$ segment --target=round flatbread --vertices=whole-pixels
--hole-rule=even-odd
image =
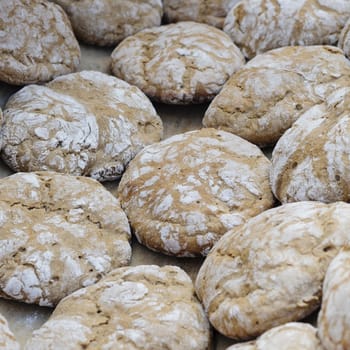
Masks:
[[[0,349],[3,350],[20,350],[20,346],[18,342],[16,340],[8,325],[7,321],[0,313]]]
[[[163,0],[165,20],[169,22],[192,21],[204,23],[217,27],[221,29],[223,27],[225,18],[229,10],[241,0],[213,0],[209,1],[203,0]]]
[[[274,144],[291,125],[309,108],[322,102],[336,89],[345,86],[350,86],[350,63],[340,49],[329,46],[306,46],[279,48],[257,56],[246,64],[242,69],[232,75],[221,91],[212,102],[206,112],[203,121],[204,126],[222,129],[240,136],[253,143],[263,146]]]
[[[75,71],[80,62],[80,50],[79,45],[73,33],[68,17],[60,7],[45,0],[14,0],[8,1],[4,0],[0,2],[0,31],[1,35],[0,48],[0,80],[12,84],[19,85],[49,81],[55,77]]]
[[[160,25],[163,11],[161,0],[82,0],[78,1],[64,0],[55,0],[53,1],[62,6],[67,13],[71,21],[75,33],[78,39],[92,45],[107,46],[115,45],[121,41],[126,37],[134,34],[143,29]]]
[[[350,96],[350,88],[342,88],[330,95],[324,103],[315,106],[306,112],[298,120],[281,138],[272,152],[271,184],[275,195],[282,203],[309,200],[313,200],[326,202],[345,201],[350,201]]]
[[[173,266],[140,265],[136,267],[122,268],[114,270],[104,279],[92,286],[79,290],[61,301],[48,321],[39,329],[34,331],[32,339],[25,345],[25,350],[50,349],[62,349],[71,350],[79,348],[112,349],[122,349],[135,350],[139,349],[210,350],[210,333],[209,324],[201,305],[195,296],[193,284],[189,276],[180,268]]]
[[[323,296],[321,309],[318,318],[318,333],[325,350],[345,350],[350,348],[350,319],[349,315],[350,307],[349,297],[350,293],[350,250],[344,250],[339,253],[332,261],[327,271],[323,287]]]
[[[95,180],[50,172],[40,172],[36,173],[19,173],[0,180],[0,297],[47,306],[53,306],[61,299],[75,290],[94,283],[112,269],[128,264],[131,258],[130,233],[127,219],[116,198]]]
[[[238,49],[227,35],[219,29],[204,24],[192,22],[180,22],[176,24],[166,25],[144,30],[124,40],[112,53],[111,69],[114,75],[137,86],[152,99],[166,103],[182,104],[199,103],[211,100],[220,90],[228,78],[244,64],[244,58]]]
[[[197,275],[196,284],[196,291],[205,308],[211,323],[219,332],[231,338],[243,340],[255,337],[274,327],[290,322],[300,320],[313,312],[320,305],[323,280],[329,263],[342,247],[349,244],[350,204],[341,202],[327,205],[323,203],[310,201],[287,204],[267,211],[251,219],[244,225],[225,234],[210,252]]]
[[[269,350],[273,349],[286,350],[324,350],[317,336],[317,329],[310,325],[311,324],[291,322],[281,326],[273,328],[262,335],[255,341],[234,345],[225,350]]]
[[[285,46],[332,45],[337,43],[341,31],[350,16],[350,2],[342,0],[268,0],[245,0],[238,3],[228,14],[225,20],[224,27],[224,31],[229,34],[232,39],[241,50],[245,56],[249,59],[260,53],[268,51],[272,49]]]
[[[4,111],[4,123],[0,134],[3,141],[2,158],[14,171],[27,171],[52,170],[57,172],[89,176],[100,181],[114,180],[120,177],[129,161],[146,145],[160,140],[162,133],[162,122],[148,98],[136,87],[109,75],[93,71],[84,71],[57,78],[45,86],[33,85],[25,87],[13,95],[6,104]]]
[[[216,241],[231,228],[242,224],[249,218],[273,206],[274,201],[270,188],[268,176],[270,163],[259,148],[232,134],[212,129],[203,129],[173,136],[161,142],[145,148],[129,165],[121,180],[118,190],[122,206],[126,212],[135,234],[139,241],[150,249],[177,256],[187,256],[206,255]]]

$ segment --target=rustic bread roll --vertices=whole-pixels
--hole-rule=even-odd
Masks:
[[[88,178],[71,176],[50,172],[41,172],[37,173],[19,173],[0,180],[0,297],[47,306],[53,306],[61,299],[75,290],[94,283],[113,268],[127,265],[131,259],[130,232],[126,216],[120,207],[119,201],[98,182]]]
[[[234,5],[241,0],[214,0],[210,1],[202,0],[164,0],[163,2],[165,19],[169,22],[189,21],[202,22],[217,27],[221,29],[223,26],[225,18],[228,12]]]
[[[184,256],[206,255],[216,241],[231,228],[242,224],[249,218],[273,206],[274,200],[270,190],[268,175],[270,162],[257,147],[234,135],[213,129],[203,129],[173,136],[159,143],[150,146],[141,151],[129,165],[121,180],[118,190],[122,206],[126,212],[137,239],[149,248],[169,255]]]
[[[77,291],[61,301],[48,321],[39,329],[33,332],[33,337],[26,343],[25,350],[52,349],[63,349],[68,350],[81,348],[108,349],[123,349],[134,350],[139,349],[206,350],[210,348],[210,335],[209,324],[201,305],[195,296],[193,284],[188,275],[178,267],[170,266],[159,267],[154,265],[141,265],[136,267],[120,268],[113,271],[101,281],[94,285]]]
[[[0,349],[3,350],[20,350],[20,347],[9,327],[6,319],[0,314]]]
[[[232,39],[241,50],[246,57],[250,59],[256,55],[278,47],[302,45],[335,45],[339,39],[339,35],[347,20],[350,16],[350,2],[341,0],[245,0],[238,3],[234,8],[230,10],[225,20],[224,27],[224,31],[229,34]]]
[[[0,51],[0,80],[12,84],[18,85],[48,81],[59,75],[67,74],[76,70],[80,60],[80,49],[78,43],[75,38],[69,21],[63,10],[58,6],[45,0],[13,0],[9,1],[3,0],[0,3],[0,30],[1,34]]]
[[[291,322],[271,329],[263,334],[255,341],[233,345],[225,350],[270,350],[274,349],[283,350],[324,350],[317,336],[317,329],[310,325],[311,324]]]
[[[341,202],[327,205],[319,202],[297,202],[268,210],[251,219],[244,225],[225,234],[209,253],[197,276],[196,283],[196,291],[208,314],[211,324],[221,333],[231,338],[243,340],[258,336],[271,328],[290,322],[299,320],[310,314],[319,306],[324,276],[329,263],[342,247],[349,244],[350,204]]]
[[[145,28],[156,26],[160,25],[162,16],[162,0],[82,0],[78,1],[64,0],[52,0],[62,6],[67,13],[71,21],[75,33],[79,40],[81,40],[89,44],[102,46],[115,45],[121,41],[126,37],[132,35]]]
[[[238,49],[227,35],[219,29],[203,24],[192,22],[180,22],[178,23],[147,29],[127,38],[113,51],[112,56],[111,68],[114,75],[137,86],[152,99],[166,103],[184,104],[199,103],[211,100],[219,91],[228,78],[244,64],[244,58]]]
[[[325,349],[330,350],[345,350],[350,348],[350,334],[349,330],[350,322],[350,318],[349,314],[350,306],[349,298],[350,292],[350,251],[346,250],[340,252],[331,262],[327,271],[323,287],[323,296],[321,309],[318,318],[319,336]]]
[[[257,56],[231,77],[210,105],[204,116],[203,122],[204,126],[219,128],[233,133],[262,146],[275,143],[300,115],[309,108],[324,101],[328,95],[337,88],[350,85],[350,63],[344,56],[342,51],[334,47],[326,46],[311,46],[309,47],[287,47],[273,50],[264,54]]]
[[[275,195],[282,203],[309,200],[316,200],[325,202],[350,201],[350,88],[342,88],[330,95],[324,103],[315,106],[304,113],[292,127],[281,138],[272,152],[271,183]]]
[[[338,47],[339,47],[344,51],[345,55],[349,58],[350,56],[350,19],[349,19],[342,30],[339,38]]]
[[[33,85],[25,87],[13,95],[7,103],[4,112],[5,121],[0,134],[3,140],[2,158],[14,171],[28,171],[49,170],[76,175],[85,175],[101,181],[112,180],[119,178],[129,161],[146,145],[160,140],[162,133],[162,122],[148,98],[136,87],[109,75],[93,71],[84,71],[57,78],[45,86]]]

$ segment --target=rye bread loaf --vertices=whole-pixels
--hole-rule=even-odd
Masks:
[[[206,112],[203,121],[204,126],[222,129],[233,133],[244,138],[253,143],[263,146],[275,143],[288,128],[308,109],[322,102],[334,91],[338,88],[346,86],[350,87],[350,63],[340,49],[329,46],[313,46],[287,47],[273,50],[257,56],[246,64],[243,68],[231,76],[221,91],[212,102]]]
[[[1,34],[0,51],[0,80],[10,84],[20,85],[32,83],[46,82],[60,75],[70,73],[76,70],[80,61],[80,47],[73,33],[69,19],[61,7],[46,0],[13,0],[9,1],[3,0],[0,3],[0,30]]]
[[[79,40],[92,45],[105,46],[116,45],[126,37],[134,34],[141,30],[146,28],[160,25],[162,16],[162,4],[161,0],[84,0],[77,1],[65,0],[53,0],[58,4],[64,8],[69,17],[76,35]]]
[[[118,192],[122,206],[128,216],[130,223],[139,242],[156,251],[175,256],[189,256],[206,255],[217,240],[230,229],[240,225],[253,216],[273,206],[274,200],[271,192],[268,178],[270,162],[258,147],[232,134],[212,129],[202,129],[173,136],[161,142],[148,146],[131,161],[119,184]]]
[[[3,141],[2,158],[13,171],[54,171],[68,174],[89,176],[100,181],[111,181],[119,178],[129,162],[144,146],[160,140],[163,129],[162,122],[148,98],[136,87],[109,75],[95,71],[82,71],[57,78],[46,85],[31,85],[25,87],[13,95],[6,104],[4,112],[4,122],[0,134]]]
[[[325,102],[315,106],[305,112],[281,138],[275,147],[272,154],[272,164],[270,178],[273,191],[275,195],[282,203],[309,200],[328,202],[345,201],[350,201],[350,173],[349,169],[350,147],[350,87],[338,89],[327,98]]]
[[[126,39],[118,45],[112,53],[111,68],[114,75],[138,87],[153,100],[165,103],[176,104],[184,104],[199,103],[210,101],[220,90],[229,77],[245,63],[243,56],[227,34],[217,28],[200,23],[190,22],[179,22],[179,23],[146,29]]]
[[[84,177],[78,177],[50,172],[40,172],[36,173],[18,173],[0,180],[0,297],[45,306],[54,306],[64,297],[76,290],[96,282],[112,269],[129,264],[131,258],[130,231],[126,215],[122,210],[118,200],[97,181]]]
[[[182,350],[210,350],[210,328],[205,314],[195,294],[193,284],[189,276],[180,267],[172,266],[139,265],[139,266],[116,269],[95,285],[84,288],[72,294],[60,302],[50,318],[43,326],[34,332],[32,337],[25,346],[25,350],[52,349],[60,349],[71,350],[80,348],[95,349],[114,349],[143,350],[163,349]]]
[[[251,219],[245,224],[226,233],[216,244],[208,255],[199,271],[196,281],[196,291],[214,328],[226,336],[239,340],[246,340],[260,335],[271,328],[290,322],[301,320],[318,308],[321,302],[323,280],[329,264],[339,250],[350,244],[350,204],[341,202],[330,204],[309,201],[287,204],[264,212]]]
[[[256,55],[279,47],[287,46],[330,45],[336,45],[341,31],[350,16],[350,2],[341,0],[245,0],[239,2],[228,14],[225,20],[224,27],[224,31],[229,34],[232,39],[241,50],[246,57],[250,59]]]

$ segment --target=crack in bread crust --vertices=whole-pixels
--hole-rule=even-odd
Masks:
[[[350,204],[341,202],[330,204],[309,201],[287,204],[264,212],[249,220],[244,225],[225,234],[209,253],[198,274],[195,285],[197,294],[204,306],[212,325],[223,334],[236,340],[247,340],[260,335],[269,329],[285,323],[301,320],[314,311],[321,304],[322,284],[328,265],[334,256],[344,247],[349,246],[350,238],[348,227],[350,220]]]
[[[91,179],[46,172],[37,173],[19,173],[0,180],[0,190],[2,194],[0,209],[1,236],[0,241],[0,295],[3,297],[46,306],[52,306],[65,296],[77,289],[95,282],[112,269],[129,263],[131,258],[130,231],[126,216],[120,207],[119,201],[115,198],[97,182]]]
[[[161,102],[179,104],[200,103],[211,100],[220,90],[228,78],[244,64],[243,56],[227,35],[216,28],[203,24],[192,22],[181,22],[144,30],[124,40],[112,53],[111,69],[114,75],[137,86],[152,99]]]
[[[327,1],[323,0],[246,0],[236,5],[228,14],[225,20],[224,27],[224,31],[229,34],[238,47],[240,47],[245,57],[250,59],[259,54],[279,47],[288,46],[296,46],[300,45],[304,46],[319,45],[335,45],[338,41],[340,33],[350,15],[350,2],[342,0]]]
[[[239,2],[239,0],[163,0],[164,14],[167,21],[171,23],[173,22],[186,21],[194,21],[211,25],[221,29],[223,28],[225,18],[228,12],[233,6]]]
[[[203,126],[222,129],[233,133],[244,138],[253,143],[263,146],[274,144],[291,125],[306,111],[310,108],[325,101],[332,92],[344,86],[350,86],[350,64],[341,50],[330,46],[314,46],[306,47],[301,46],[297,47],[286,47],[273,50],[255,57],[231,77],[220,92],[214,99],[208,108],[203,119]]]
[[[125,38],[138,32],[146,28],[158,26],[161,24],[162,12],[162,4],[161,0],[82,0],[78,1],[64,0],[55,0],[53,1],[62,6],[67,13],[71,21],[75,33],[79,39],[91,45],[108,46],[112,46],[117,44]]]
[[[5,121],[1,131],[1,137],[3,141],[2,158],[14,171],[33,171],[48,170],[78,175],[90,176],[100,181],[111,181],[119,178],[132,158],[146,145],[161,140],[163,129],[162,122],[148,98],[136,87],[109,75],[92,71],[84,71],[57,78],[44,86],[32,85],[25,87],[13,95],[7,103],[4,112]]]
[[[2,43],[0,49],[0,80],[11,84],[20,85],[48,81],[57,76],[73,72],[78,67],[80,60],[80,50],[79,45],[74,35],[68,18],[64,11],[58,6],[47,1],[37,0],[12,0],[10,1],[1,1],[0,6],[0,30],[2,34]]]
[[[136,236],[141,243],[152,249],[169,255],[184,256],[206,255],[215,242],[230,228],[239,226],[249,218],[273,206],[274,201],[269,184],[269,175],[270,162],[257,147],[232,134],[212,129],[202,129],[197,131],[176,135],[161,142],[147,147],[136,156],[121,179],[118,190],[122,206],[126,212]]]
[[[50,318],[41,328],[34,332],[25,349],[30,350],[40,348],[68,348],[101,349],[112,349],[119,348],[135,350],[143,349],[204,350],[210,350],[210,326],[201,305],[195,295],[192,281],[186,273],[178,267],[172,266],[139,265],[135,267],[115,269],[99,282],[94,285],[80,290],[67,297],[58,305]],[[69,325],[73,335],[68,339],[62,336],[62,332],[66,332]]]

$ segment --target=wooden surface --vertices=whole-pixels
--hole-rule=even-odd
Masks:
[[[13,332],[22,345],[31,334],[33,330],[38,328],[45,322],[52,312],[52,309],[29,305],[21,303],[0,299],[0,311],[7,319]],[[201,120],[208,105],[182,106],[173,106],[169,105],[155,104],[155,108],[163,120],[164,130],[164,138],[180,133],[201,128]],[[175,258],[155,253],[142,246],[134,239],[132,245],[133,250],[132,265],[148,264],[167,265],[177,265],[184,269],[194,280],[203,259]],[[104,49],[86,46],[82,46],[82,60],[79,70],[96,70],[104,72],[109,72],[109,59],[112,49]],[[0,106],[3,108],[9,96],[20,88],[0,83]],[[214,332],[213,347],[218,350],[224,349],[235,342]],[[4,177],[13,173],[0,161],[0,177]],[[106,188],[115,194],[118,184],[117,182],[104,183]]]

